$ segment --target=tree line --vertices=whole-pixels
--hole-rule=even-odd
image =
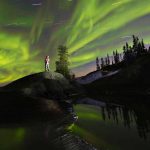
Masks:
[[[121,63],[119,62],[124,62],[128,64],[135,60],[136,58],[140,57],[145,54],[150,53],[150,47],[147,49],[145,46],[143,39],[140,41],[138,37],[134,35],[133,36],[133,42],[132,46],[128,46],[130,45],[126,42],[126,43],[123,47],[123,52],[121,53],[120,54],[117,50],[112,52],[114,53],[110,57],[108,53],[107,56],[99,59],[97,56],[96,61],[96,66],[97,70],[100,70],[107,66],[115,65]],[[66,46],[60,45],[58,48],[58,54],[59,58],[56,62],[56,72],[63,74],[66,78],[70,79],[74,79],[75,77],[75,76],[69,69],[69,59],[68,48]]]
[[[103,69],[104,67],[112,65],[115,65],[121,62],[124,62],[128,64],[132,62],[137,58],[142,56],[143,55],[150,53],[150,47],[147,49],[145,46],[143,39],[140,41],[138,37],[134,35],[131,37],[133,38],[133,42],[132,46],[128,46],[130,45],[126,42],[126,43],[123,47],[123,51],[122,53],[118,53],[118,51],[113,51],[113,55],[111,56],[110,57],[108,53],[107,56],[103,58],[100,58],[100,60],[97,56],[96,61],[96,66],[97,70]]]

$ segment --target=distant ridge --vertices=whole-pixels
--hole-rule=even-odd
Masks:
[[[144,55],[134,61],[133,63],[126,65],[126,67],[122,68],[119,72],[113,75],[105,77],[106,78],[101,78],[89,84],[84,86],[86,89],[88,94],[89,93],[92,95],[110,95],[114,94],[119,95],[119,94],[128,95],[126,94],[133,95],[140,94],[149,95],[150,93],[150,54],[146,55]]]

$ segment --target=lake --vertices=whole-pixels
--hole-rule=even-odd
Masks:
[[[88,98],[80,98],[75,101],[73,106],[75,111],[78,116],[78,120],[73,123],[69,122],[70,116],[66,116],[66,118],[62,118],[62,120],[50,122],[40,122],[8,124],[0,124],[0,150],[46,150],[50,149],[55,150],[73,150],[71,149],[78,150],[94,150],[95,148],[101,150],[134,150],[132,149],[141,150],[150,150],[150,115],[149,102],[146,98],[142,102],[137,99],[116,98],[112,99],[111,98],[99,100]]]
[[[134,150],[132,149],[141,150],[149,150],[150,148],[150,111],[150,107],[148,99],[144,99],[142,102],[137,99],[132,99],[132,98],[125,101],[120,101],[124,98],[117,100],[121,103],[113,103],[112,99],[111,101],[107,100],[106,102],[97,101],[89,98],[84,98],[86,99],[78,100],[77,102],[77,106],[76,104],[74,108],[79,118],[72,128],[74,134],[76,134],[83,138],[87,141],[92,144],[97,148],[101,150]]]

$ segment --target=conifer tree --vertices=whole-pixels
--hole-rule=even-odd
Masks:
[[[128,54],[129,50],[129,45],[126,41],[126,51]]]
[[[114,59],[116,65],[119,61],[119,55],[117,49],[115,53],[114,51]]]
[[[56,72],[63,74],[64,76],[68,78],[69,76],[69,70],[68,65],[69,67],[69,62],[68,57],[69,59],[68,51],[67,47],[62,45],[61,44],[58,48],[58,53],[59,59],[60,60],[56,61]]]
[[[96,66],[97,70],[100,70],[99,59],[97,56],[96,61]]]
[[[150,47],[149,45],[148,53],[150,53]]]
[[[126,53],[126,46],[123,46],[123,52],[125,56]]]
[[[109,65],[107,63],[107,56],[105,59],[105,66]]]
[[[133,49],[135,53],[136,51],[137,53],[138,49],[139,38],[134,36],[133,34]]]
[[[107,65],[110,65],[110,61],[109,54],[107,54]]]
[[[102,69],[105,65],[104,64],[104,60],[105,59],[101,58],[101,67]]]
[[[145,45],[143,40],[142,38],[141,44],[142,52],[145,53],[146,51]]]
[[[142,52],[142,45],[139,41],[138,45],[137,56],[140,56]]]
[[[115,59],[116,55],[114,50],[113,53],[114,65],[115,63]]]

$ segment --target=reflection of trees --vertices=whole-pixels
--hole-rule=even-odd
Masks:
[[[144,103],[140,104],[133,104],[127,105],[127,104],[120,106],[121,105],[116,105],[108,103],[107,103],[106,107],[101,107],[103,119],[105,120],[107,119],[111,120],[110,119],[114,120],[117,124],[120,123],[124,124],[125,127],[129,128],[133,125],[136,124],[137,129],[140,137],[146,139],[147,137],[147,135],[150,130],[150,114],[149,105],[145,105]]]

